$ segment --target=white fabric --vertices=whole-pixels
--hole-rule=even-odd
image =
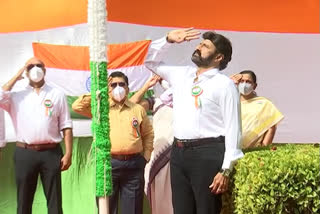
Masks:
[[[189,66],[167,66],[161,63],[162,59],[166,53],[166,49],[172,45],[166,42],[166,38],[162,38],[151,43],[145,64],[151,70],[169,82],[173,90],[173,123],[174,136],[180,139],[195,139],[213,137],[225,136],[225,153],[222,168],[232,168],[232,162],[243,156],[241,149],[240,151],[241,130],[240,99],[239,94],[233,81],[228,77],[220,73],[218,69],[212,69],[198,76],[198,81],[194,83],[197,68]],[[195,103],[195,97],[191,95],[192,88],[197,85],[202,88],[203,92],[199,97],[201,101],[201,107],[196,108]]]
[[[146,164],[144,177],[145,179],[145,193],[147,194],[148,187],[150,184],[151,203],[152,214],[172,214],[173,212],[171,195],[170,174],[170,164],[169,162],[158,172],[154,178],[154,180],[150,183],[150,171],[154,170],[155,164],[167,149],[172,145],[173,141],[173,132],[172,128],[173,124],[173,112],[171,107],[164,105],[157,110],[153,117],[154,139],[154,149],[151,155],[150,161]],[[157,109],[157,108],[163,104],[159,98],[156,98],[153,110]]]
[[[173,112],[171,107],[165,105],[157,110],[153,116],[152,120],[154,132],[154,143],[153,145],[154,149],[152,152],[151,157],[148,163],[146,164],[144,178],[145,176],[145,192],[147,195],[147,188],[149,184],[149,180],[150,172],[154,164],[162,153],[172,145],[174,139],[172,127],[173,127]],[[157,109],[157,107],[163,104],[160,99],[156,98],[155,104],[154,105],[153,110]],[[167,128],[162,128],[165,127]]]
[[[5,123],[4,112],[1,108],[0,110],[0,148],[5,146],[6,145],[5,140]]]
[[[106,0],[89,0],[88,3],[88,18],[89,30],[90,46],[89,44],[90,52],[90,61],[97,62],[106,62],[107,60],[106,52],[107,46],[107,19]]]
[[[50,68],[46,67],[46,74],[45,79],[47,83],[54,87],[63,91],[66,95],[73,96],[79,96],[86,93],[90,92],[90,86],[91,82],[90,71],[74,70],[67,70],[54,68]],[[108,69],[108,73],[109,75],[115,71],[120,71],[127,75],[129,80],[129,87],[130,91],[138,91],[151,76],[153,74],[143,66],[145,65],[141,65],[139,66],[124,67],[117,69]],[[69,82],[66,85],[66,80]]]
[[[152,214],[173,214],[172,197],[171,185],[170,168],[170,162],[168,162],[159,172],[154,179],[154,180],[151,185],[151,204]]]
[[[59,143],[62,139],[60,131],[65,128],[72,128],[72,123],[66,99],[62,92],[49,86],[46,83],[40,90],[39,94],[36,93],[32,87],[28,86],[23,90],[16,92],[4,91],[0,88],[0,107],[7,111],[10,115],[16,132],[17,141],[24,142],[30,144],[53,143]],[[50,100],[49,103],[52,103],[52,107],[47,109],[44,104],[45,100]],[[49,114],[50,110],[52,112],[51,117]]]
[[[250,68],[257,74],[258,82],[257,93],[269,98],[281,111],[285,115],[285,119],[278,126],[274,142],[293,143],[320,143],[318,122],[320,118],[320,113],[319,109],[320,99],[310,99],[318,97],[320,74],[319,70],[320,42],[318,34],[308,34],[253,32],[216,31],[225,35],[230,39],[233,45],[233,51],[232,60],[223,72],[228,76]],[[0,62],[1,66],[0,77],[0,85],[6,83],[24,64],[26,60],[33,56],[32,42],[37,42],[53,44],[89,46],[88,24],[75,25],[31,32],[25,32],[0,34]],[[117,22],[108,22],[108,40],[110,44],[130,42],[148,39],[157,39],[174,28],[151,26]],[[183,43],[168,51],[165,62],[174,65],[192,65],[190,58],[199,40]],[[52,83],[67,81],[66,87],[75,86],[75,80],[82,74],[69,70],[68,77],[63,75],[63,71],[52,73],[51,77],[57,75],[53,81],[49,77],[47,68],[46,81],[55,87]],[[135,69],[124,71],[129,74],[130,90],[134,91],[140,88],[149,77],[141,70],[139,75],[134,75]],[[78,121],[74,122],[74,136],[85,136],[91,132],[90,126],[85,125],[86,121]],[[15,138],[13,127],[9,117],[5,113],[6,141],[11,143]],[[87,92],[84,82],[77,82],[82,91],[70,94],[64,91],[68,95],[79,95]],[[292,47],[300,52],[305,54],[299,54],[295,51],[292,51]],[[14,90],[21,89],[17,86]],[[74,72],[74,77],[70,74]],[[86,72],[88,76],[91,74]]]

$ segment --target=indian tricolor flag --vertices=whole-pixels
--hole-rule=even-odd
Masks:
[[[73,101],[80,95],[90,92],[91,81],[89,63],[89,48],[85,46],[55,45],[40,43],[33,43],[32,45],[35,56],[43,60],[46,66],[46,79],[47,83],[62,90],[67,95],[71,113],[72,119],[83,119],[84,117],[72,111],[71,106]],[[129,86],[130,92],[134,92],[140,89],[146,80],[151,77],[152,73],[144,66],[144,61],[151,41],[148,40],[134,42],[108,45],[107,50],[108,61],[108,72],[109,74],[115,71],[120,71],[127,75],[129,80]]]
[[[318,81],[320,77],[320,39],[319,0],[271,0],[267,1],[245,0],[231,0],[227,1],[209,0],[194,1],[190,0],[177,0],[173,1],[157,0],[107,0],[108,14],[108,43],[112,44],[109,49],[109,71],[116,70],[124,71],[129,77],[131,91],[137,90],[152,74],[144,68],[143,64],[150,40],[154,40],[163,36],[172,28],[192,27],[205,30],[214,30],[227,36],[233,43],[233,59],[224,72],[228,75],[247,69],[253,70],[257,75],[258,82],[257,93],[270,99],[284,115],[285,119],[279,124],[275,138],[275,142],[319,142],[319,127],[318,122],[320,117],[318,93],[320,89]],[[87,86],[89,82],[89,59],[87,47],[89,44],[87,18],[87,0],[58,0],[52,1],[34,0],[30,1],[20,0],[1,0],[0,7],[0,55],[1,71],[0,85],[9,80],[33,53],[44,60],[48,68],[47,81],[63,89],[67,95],[75,96],[87,92]],[[178,45],[173,45],[165,58],[165,63],[175,65],[192,65],[190,58],[193,51],[200,40]],[[6,116],[7,139],[14,139],[11,125]],[[79,130],[76,121],[74,132],[82,137],[85,132]]]
[[[46,76],[46,80],[49,84],[58,88],[64,91],[67,96],[77,96],[90,92],[90,83],[89,52],[89,48],[85,46],[56,45],[40,43],[33,43],[32,46],[33,47],[34,55],[44,61],[47,69]],[[129,86],[131,93],[141,88],[144,83],[152,74],[144,65],[144,61],[151,41],[148,40],[134,42],[108,45],[107,49],[108,63],[108,70],[109,74],[115,71],[120,71],[127,75],[129,80]]]

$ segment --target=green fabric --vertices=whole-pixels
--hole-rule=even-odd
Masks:
[[[63,206],[64,213],[71,214],[91,214],[95,213],[96,206],[95,197],[95,189],[93,168],[93,164],[87,161],[89,160],[88,156],[90,149],[92,140],[91,136],[86,138],[74,138],[72,164],[69,170],[62,172],[62,184]],[[2,152],[2,158],[0,161],[0,214],[12,214],[16,213],[16,191],[14,167],[13,156],[15,147],[15,143],[8,143]],[[38,182],[37,191],[35,195],[33,206],[33,214],[42,214],[47,213],[46,200],[42,188],[40,179]],[[62,143],[62,147],[64,150],[64,146]]]
[[[152,97],[154,95],[154,91],[152,90],[148,90],[144,95],[143,97],[144,99]],[[128,97],[129,98],[131,98],[136,92],[137,91],[133,92],[129,92]]]
[[[75,100],[78,99],[78,96],[67,96],[67,101],[69,108],[70,114],[72,119],[88,119],[88,118],[81,115],[77,113],[72,110],[72,105]]]
[[[83,137],[79,138],[75,137],[73,140],[73,151],[72,164],[69,170],[62,172],[62,188],[63,210],[65,214],[97,214],[95,196],[95,189],[94,164],[87,161],[90,159],[89,154],[93,137]],[[14,153],[15,145],[14,143],[8,143],[6,147],[2,151],[2,157],[0,160],[0,214],[12,214],[16,213],[16,189],[14,167],[13,157]],[[36,194],[35,195],[33,206],[33,214],[43,214],[47,213],[46,200],[42,188],[41,181],[39,180]],[[144,213],[148,214],[151,212],[147,201],[145,199],[144,204]],[[61,144],[64,151],[64,143]]]

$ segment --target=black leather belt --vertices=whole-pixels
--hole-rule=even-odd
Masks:
[[[127,155],[121,154],[111,154],[111,158],[116,159],[121,161],[125,161],[135,157],[141,154],[139,153],[135,153],[133,154],[125,154]]]
[[[223,143],[225,142],[225,138],[224,136],[220,136],[216,138],[212,137],[208,138],[192,139],[182,139],[174,138],[174,145],[177,147],[183,148],[184,147],[194,147],[198,146],[203,145],[214,143]]]
[[[54,143],[38,144],[29,144],[21,142],[16,142],[16,146],[23,148],[28,149],[39,151],[42,151],[56,148],[59,144],[60,143]]]

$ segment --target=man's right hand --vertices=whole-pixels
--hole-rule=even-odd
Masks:
[[[19,69],[18,73],[16,75],[17,80],[19,80],[24,79],[23,74],[25,72],[27,65],[26,63],[26,65]]]
[[[195,30],[194,28],[188,28],[186,29],[179,29],[170,31],[167,35],[167,41],[170,43],[181,43],[185,41],[190,41],[196,39],[198,39],[201,33],[199,30]]]
[[[157,75],[153,75],[146,83],[147,84],[145,84],[148,89],[152,87],[158,82],[161,80],[161,77]]]
[[[27,64],[20,69],[19,70],[17,74],[5,84],[2,86],[2,90],[5,91],[10,91],[17,81],[21,80],[22,78],[23,80],[23,74],[27,66]]]

